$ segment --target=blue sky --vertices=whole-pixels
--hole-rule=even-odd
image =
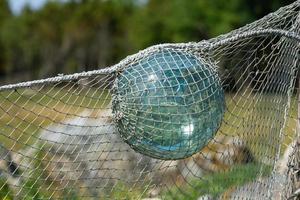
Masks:
[[[20,12],[26,4],[30,5],[30,7],[34,9],[38,9],[44,5],[47,0],[9,0],[10,6],[13,12],[16,14],[20,13]]]

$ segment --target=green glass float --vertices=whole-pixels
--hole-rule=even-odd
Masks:
[[[225,109],[225,104],[224,93],[217,73],[214,66],[193,55],[173,50],[163,50],[140,60],[136,63],[127,66],[119,75],[116,80],[113,91],[113,112],[117,122],[117,128],[121,136],[132,148],[138,152],[151,157],[160,159],[169,160],[181,159],[192,155],[199,151],[213,138],[221,123]]]

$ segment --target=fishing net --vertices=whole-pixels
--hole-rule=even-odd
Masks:
[[[0,87],[0,199],[200,199],[297,199],[300,187],[299,170],[298,110],[298,80],[300,28],[300,0],[261,19],[229,33],[206,41],[177,44],[165,44],[153,46],[126,58],[114,66],[98,70],[3,86]]]

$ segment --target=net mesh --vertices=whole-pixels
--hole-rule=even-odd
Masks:
[[[299,111],[298,69],[299,65],[300,17],[300,0],[261,19],[227,34],[205,41],[194,43],[156,45],[126,58],[116,65],[105,69],[69,75],[62,75],[47,79],[2,86],[0,88],[0,199],[205,199],[298,199],[300,192],[298,121]]]

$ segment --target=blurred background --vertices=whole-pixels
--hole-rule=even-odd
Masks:
[[[285,5],[290,4],[292,0],[208,0],[197,0],[193,1],[175,0],[170,1],[164,0],[51,0],[0,0],[0,85],[22,81],[44,78],[62,73],[66,74],[102,68],[116,63],[126,56],[145,48],[158,43],[199,41],[210,38],[229,31],[251,22]]]
[[[116,134],[115,125],[111,109],[111,85],[113,76],[95,76],[74,81],[66,81],[62,84],[51,84],[0,92],[0,199],[11,200],[18,196],[28,199],[82,199],[86,197],[106,196],[110,199],[122,199],[126,195],[127,199],[162,195],[174,199],[199,199],[203,195],[219,196],[234,193],[239,196],[239,192],[262,190],[259,195],[269,194],[267,186],[274,180],[272,170],[279,151],[294,150],[288,146],[296,136],[298,99],[296,94],[289,98],[291,79],[290,69],[295,58],[296,51],[283,58],[288,62],[279,62],[286,51],[277,52],[276,47],[281,47],[281,37],[274,38],[258,37],[253,39],[239,41],[226,50],[222,49],[225,57],[220,56],[223,86],[225,90],[226,111],[221,126],[209,145],[192,157],[176,161],[168,161],[154,160],[136,153]],[[0,85],[50,77],[59,74],[67,74],[104,68],[118,62],[127,56],[155,44],[199,41],[223,34],[252,22],[280,8],[293,2],[293,0],[126,0],[0,0]],[[292,11],[284,15],[279,15],[280,20],[273,20],[273,27],[291,26],[297,13]],[[290,158],[286,156],[282,166],[286,166]],[[275,52],[279,56],[275,58],[269,54]],[[282,16],[287,16],[279,25]],[[212,108],[215,102],[209,102]]]

